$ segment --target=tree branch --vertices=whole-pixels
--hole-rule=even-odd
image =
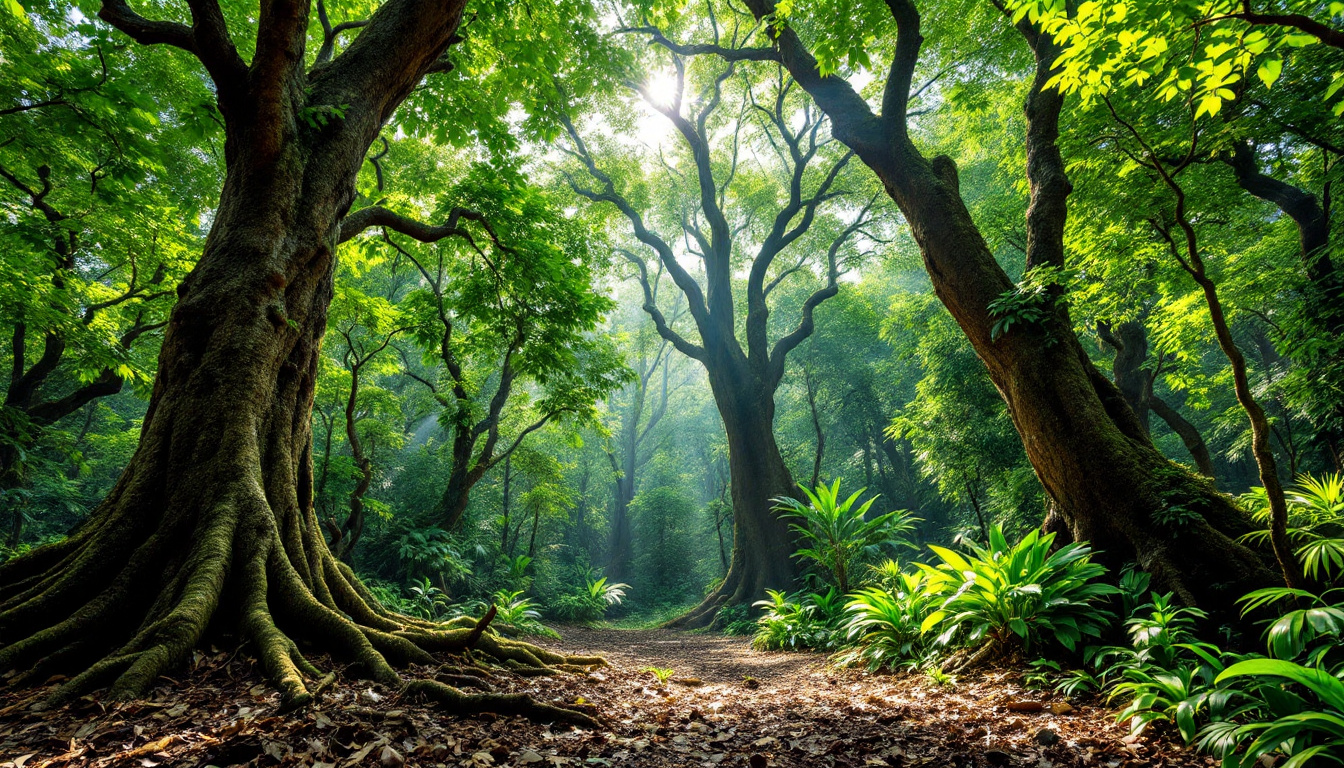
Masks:
[[[650,38],[650,44],[659,45],[676,54],[684,56],[690,56],[710,54],[718,56],[728,61],[779,61],[779,52],[772,48],[731,48],[713,44],[679,44],[667,38],[661,30],[652,26],[620,27],[616,32],[626,34],[647,34]]]

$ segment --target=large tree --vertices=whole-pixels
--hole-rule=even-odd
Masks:
[[[634,267],[644,295],[644,308],[660,335],[682,354],[703,364],[727,434],[735,527],[732,562],[724,582],[697,607],[674,623],[687,626],[709,625],[723,605],[752,603],[770,589],[790,589],[797,575],[793,537],[786,523],[773,512],[771,499],[797,492],[774,436],[775,394],[784,375],[787,355],[813,333],[815,308],[838,293],[840,275],[875,214],[871,201],[851,200],[852,209],[842,213],[839,200],[858,197],[850,179],[841,180],[851,157],[825,140],[825,117],[798,96],[793,83],[781,70],[776,77],[746,80],[740,92],[724,90],[740,83],[735,64],[689,70],[681,53],[671,53],[671,94],[653,93],[646,82],[633,86],[651,108],[672,124],[680,152],[675,164],[664,156],[661,183],[686,194],[673,211],[654,211],[642,205],[620,174],[613,176],[571,123],[569,151],[588,178],[571,182],[576,192],[587,199],[615,207],[642,248],[621,251]],[[678,288],[700,342],[692,342],[671,326],[657,302],[647,252]],[[771,322],[778,287],[797,275],[821,282],[801,304],[796,325],[780,332]],[[631,186],[638,188],[651,182],[632,172]],[[695,274],[684,265],[684,258],[697,263]],[[688,87],[698,92],[694,99],[685,95]]]
[[[713,54],[731,60],[777,59],[831,119],[833,134],[877,175],[911,227],[936,293],[970,341],[1004,400],[1056,514],[1046,524],[1089,542],[1117,560],[1132,557],[1184,600],[1231,613],[1236,597],[1277,580],[1258,555],[1236,541],[1253,528],[1247,515],[1203,480],[1165,458],[1153,445],[1114,385],[1091,362],[1073,330],[1061,288],[1048,276],[1066,266],[1064,235],[1071,186],[1057,142],[1064,96],[1048,87],[1060,46],[1024,19],[1017,26],[1034,59],[1026,100],[1026,177],[1029,189],[1025,248],[1028,281],[1016,286],[994,257],[961,194],[956,163],[947,155],[925,156],[910,125],[912,93],[924,41],[921,15],[913,0],[868,1],[858,13],[827,0],[792,5],[789,16],[780,15],[773,0],[745,0],[751,13],[766,24],[770,47],[745,48],[665,42],[676,51]],[[869,62],[872,40],[889,41],[890,62],[876,110],[847,80],[829,75],[847,54]],[[1177,530],[1163,524],[1165,510],[1179,506],[1194,518]],[[1039,320],[1003,327],[1005,318],[1021,319],[1040,311]],[[820,64],[804,34],[827,54]]]
[[[189,1],[190,21],[147,19],[122,0],[106,0],[97,15],[138,43],[173,47],[199,61],[215,92],[225,134],[225,178],[201,259],[178,289],[138,450],[114,488],[87,522],[66,539],[0,565],[0,668],[26,670],[20,679],[42,681],[58,670],[73,675],[52,695],[53,704],[110,684],[113,698],[141,696],[164,673],[187,660],[207,631],[232,632],[249,642],[289,708],[312,699],[307,681],[321,674],[299,651],[297,639],[355,662],[359,673],[389,686],[438,699],[457,709],[518,712],[558,718],[587,719],[577,712],[536,703],[526,696],[471,695],[432,680],[405,682],[392,664],[432,660],[429,651],[476,650],[526,664],[559,663],[566,658],[474,629],[451,630],[387,612],[328,548],[312,506],[311,405],[338,244],[373,226],[398,231],[423,225],[375,204],[349,216],[365,154],[398,108],[428,75],[451,69],[445,54],[457,38],[465,4],[462,0],[387,0],[368,19],[334,26],[305,0],[263,0],[258,13],[205,0]],[[310,33],[323,40],[316,57],[307,55]],[[466,224],[441,229],[441,236],[465,236]],[[338,36],[351,30],[358,34],[337,54]],[[584,18],[583,8],[546,10]],[[485,4],[487,13],[508,13],[507,6]],[[555,25],[563,15],[530,21]]]

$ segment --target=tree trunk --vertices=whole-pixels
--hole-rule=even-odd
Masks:
[[[910,0],[889,2],[898,28],[892,72],[887,81],[880,117],[843,79],[821,77],[815,60],[791,27],[780,30],[775,42],[781,62],[833,121],[833,134],[875,172],[911,227],[935,291],[972,344],[1004,400],[1038,478],[1075,539],[1089,541],[1114,564],[1135,557],[1161,588],[1175,591],[1186,601],[1230,617],[1236,615],[1235,600],[1249,591],[1278,581],[1256,554],[1235,540],[1254,528],[1245,513],[1207,483],[1159,454],[1115,387],[1092,365],[1059,305],[1045,323],[1016,329],[996,339],[990,304],[1016,288],[987,245],[960,195],[955,163],[945,155],[926,160],[911,140],[905,120],[910,84],[922,43],[918,13]],[[1062,97],[1042,87],[1054,57],[1044,50],[1038,54],[1037,79],[1028,102],[1028,176],[1033,191],[1028,216],[1029,264],[1054,263],[1046,254],[1031,258],[1036,249],[1054,250],[1062,262],[1065,202],[1070,189],[1055,143]],[[1178,505],[1196,516],[1179,527],[1164,525],[1162,512]],[[758,19],[774,12],[773,0],[746,0]]]
[[[633,543],[632,528],[630,518],[630,506],[635,494],[633,461],[623,461],[625,468],[622,475],[615,480],[614,487],[613,511],[607,561],[604,573],[612,582],[624,582],[628,580]]]
[[[1197,428],[1180,414],[1177,410],[1155,395],[1150,395],[1149,404],[1151,408],[1180,438],[1191,455],[1199,472],[1210,480],[1214,480],[1214,469],[1210,453],[1206,443]]]
[[[1154,381],[1157,374],[1143,369],[1148,350],[1146,331],[1140,320],[1123,322],[1114,328],[1099,321],[1097,328],[1102,341],[1116,350],[1113,371],[1114,382],[1147,434],[1150,411],[1157,414],[1182,440],[1200,473],[1211,480],[1215,477],[1209,449],[1197,428],[1153,392]]]
[[[712,389],[727,435],[734,531],[729,568],[722,584],[691,611],[667,624],[674,627],[702,627],[714,624],[718,610],[727,605],[749,604],[761,598],[768,589],[791,590],[800,572],[792,555],[795,548],[794,536],[787,523],[773,511],[772,498],[795,495],[796,487],[778,448],[773,431],[774,404],[772,391],[754,378],[745,365],[710,357],[706,364]]]
[[[589,721],[576,713],[519,697],[473,696],[435,681],[403,681],[391,664],[433,661],[429,651],[464,651],[470,630],[453,630],[384,610],[349,569],[330,553],[312,506],[311,408],[342,220],[354,200],[356,175],[385,120],[446,49],[460,20],[462,4],[390,0],[339,58],[309,75],[304,70],[308,6],[267,5],[262,9],[256,57],[250,67],[238,58],[207,2],[192,8],[207,17],[193,28],[164,22],[151,28],[122,3],[105,4],[101,16],[143,42],[168,42],[197,53],[216,81],[226,128],[226,178],[202,258],[181,285],[160,352],[158,371],[136,454],[106,499],[71,537],[0,565],[0,670],[20,669],[19,681],[40,682],[59,672],[72,675],[47,702],[56,705],[110,684],[113,700],[145,696],[161,674],[183,665],[208,631],[248,641],[289,709],[312,700],[306,681],[322,674],[299,653],[296,638],[353,663],[359,674],[412,695],[428,696],[460,711],[516,712],[545,718]],[[566,658],[490,635],[477,641],[476,651],[533,664],[566,662]],[[344,117],[317,129],[299,116],[311,104],[345,104]]]

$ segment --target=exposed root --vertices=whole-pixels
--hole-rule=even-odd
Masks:
[[[378,603],[349,568],[330,555],[313,516],[297,512],[280,522],[265,490],[245,476],[203,510],[149,529],[139,542],[130,534],[137,528],[124,519],[99,521],[85,532],[104,532],[126,548],[110,555],[101,550],[110,543],[90,534],[66,541],[39,557],[0,570],[0,576],[15,575],[14,582],[0,583],[6,606],[0,609],[0,642],[0,671],[20,669],[10,683],[37,683],[58,672],[74,675],[47,698],[48,708],[108,686],[110,698],[125,699],[145,696],[162,675],[183,666],[208,629],[235,635],[250,650],[280,694],[280,712],[305,707],[336,679],[306,658],[299,645],[350,663],[350,672],[408,695],[433,700],[455,714],[489,712],[584,725],[597,723],[589,712],[535,701],[526,695],[494,693],[492,669],[525,676],[577,673],[606,662],[599,657],[570,657],[503,635],[494,623],[496,611],[444,625],[394,613]],[[395,667],[411,664],[434,664],[438,653],[459,656],[460,663],[441,667],[436,680],[404,679]]]
[[[517,715],[544,722],[562,722],[591,727],[599,727],[598,721],[582,711],[555,705],[540,703],[528,696],[519,694],[468,694],[450,686],[431,680],[414,680],[407,683],[403,691],[406,696],[421,697],[437,702],[455,712],[466,714],[489,712],[511,715]]]

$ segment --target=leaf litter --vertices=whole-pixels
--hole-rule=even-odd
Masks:
[[[1023,689],[1018,672],[989,670],[942,688],[920,674],[883,675],[829,668],[821,654],[754,652],[745,639],[676,631],[563,628],[564,641],[543,641],[560,649],[604,654],[612,665],[586,673],[527,678],[502,671],[491,681],[496,690],[530,694],[543,701],[590,706],[604,726],[596,731],[490,715],[459,717],[343,673],[316,704],[297,712],[279,714],[279,698],[251,659],[236,653],[197,653],[191,670],[161,684],[146,701],[112,704],[91,695],[52,712],[34,708],[50,688],[0,691],[0,768],[210,766],[311,766],[315,768],[445,766],[456,768],[622,766],[675,767],[928,768],[1209,766],[1215,762],[1155,733],[1136,739],[1112,719],[1114,710],[1097,699],[1069,700]],[[651,666],[675,671],[667,686],[642,669]],[[433,677],[438,668],[426,665],[408,671],[410,676]]]

